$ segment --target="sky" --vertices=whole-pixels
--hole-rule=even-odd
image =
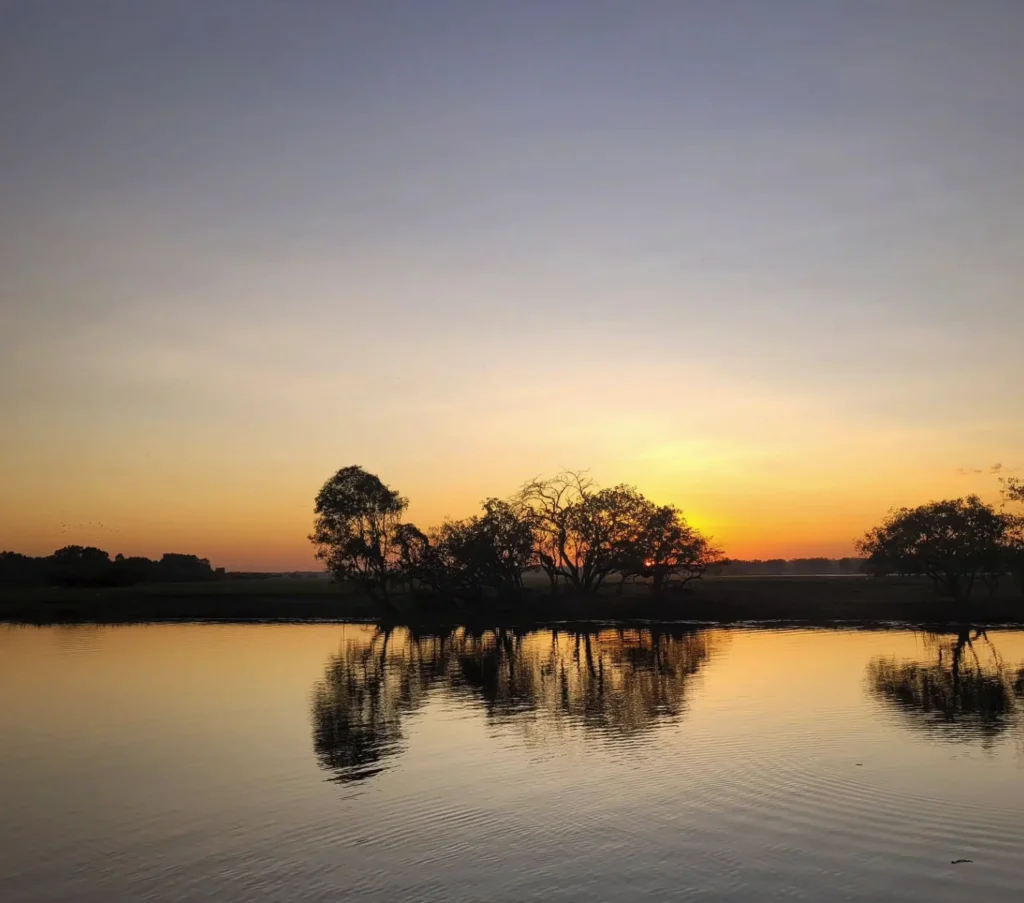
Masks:
[[[631,483],[656,500],[677,504],[734,557],[841,555],[891,507],[974,492],[997,501],[1000,475],[1024,470],[1024,301],[1024,4],[1017,0],[815,0],[420,2],[2,0],[0,29],[0,547],[41,555],[74,541],[128,554],[192,551],[231,569],[310,569],[312,506],[318,487],[339,467],[359,463],[410,498],[409,518],[423,526],[476,512],[480,501],[562,468],[587,468],[599,484]]]

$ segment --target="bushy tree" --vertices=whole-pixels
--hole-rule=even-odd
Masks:
[[[338,579],[352,581],[369,592],[388,595],[389,581],[400,574],[402,516],[408,505],[407,499],[359,466],[350,466],[341,469],[325,482],[315,500],[315,525],[309,540],[316,546],[316,555]]]
[[[483,503],[484,514],[464,520],[447,522],[441,529],[441,540],[450,564],[460,573],[461,581],[477,592],[485,588],[496,591],[500,595],[516,595],[522,590],[522,574],[532,561],[534,537],[532,515],[527,508],[496,498],[489,498]]]
[[[896,573],[928,576],[937,588],[958,599],[969,597],[976,579],[980,576],[1000,571],[1005,560],[1005,544],[1010,524],[1008,517],[973,495],[963,498],[933,502],[913,508],[901,508],[891,512],[880,525],[867,532],[856,544],[858,551],[868,558],[868,567],[875,573]]]
[[[407,524],[398,541],[403,572],[410,582],[423,584],[436,592],[456,596],[478,596],[489,590],[505,596],[518,594],[522,589],[522,574],[530,566],[533,555],[533,527],[529,510],[498,498],[489,498],[483,504],[484,514],[465,519],[447,521],[428,535]]]
[[[56,585],[73,586],[94,586],[105,585],[112,582],[112,564],[107,552],[94,547],[85,547],[77,545],[70,545],[55,551],[50,559],[50,578]]]
[[[28,556],[10,551],[1,551],[0,556],[0,586],[24,586],[36,584],[44,584],[49,576],[49,560],[45,558]]]
[[[681,511],[673,505],[658,506],[646,501],[637,537],[626,546],[626,556],[637,576],[648,578],[653,592],[660,593],[669,581],[674,579],[682,584],[702,577],[709,567],[722,560],[722,552],[697,530],[687,523]]]

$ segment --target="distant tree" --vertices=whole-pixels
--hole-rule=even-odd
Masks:
[[[126,557],[122,554],[116,554],[112,568],[115,581],[118,585],[126,586],[155,581],[157,577],[157,563],[145,557],[137,556]]]
[[[824,575],[834,573],[835,569],[835,561],[826,557],[810,557],[804,558],[791,559],[788,563],[788,568],[791,573],[806,575]]]
[[[48,575],[49,563],[45,558],[27,556],[22,554],[3,550],[0,554],[0,585],[17,586],[39,585],[45,583]]]
[[[837,565],[839,572],[845,574],[855,574],[862,573],[862,569],[864,564],[863,559],[852,557],[845,557],[838,560]]]
[[[165,553],[154,566],[156,579],[165,582],[190,582],[213,579],[214,573],[209,560],[192,554],[172,553]]]
[[[400,536],[402,525],[401,518],[409,502],[377,477],[358,466],[349,466],[341,469],[325,482],[315,500],[315,520],[313,533],[308,537],[316,547],[316,555],[338,579],[352,581],[369,592],[387,597],[390,580],[400,574]]]
[[[112,582],[111,562],[108,553],[98,548],[70,545],[55,551],[50,558],[50,573],[52,582],[59,585],[70,586],[94,586],[105,585]]]
[[[958,599],[967,599],[978,576],[999,570],[1005,553],[1004,545],[1010,523],[1008,518],[973,495],[963,498],[933,502],[914,508],[901,508],[891,512],[881,524],[866,533],[856,544],[858,551],[866,557],[873,573],[896,573],[928,576],[937,588]]]

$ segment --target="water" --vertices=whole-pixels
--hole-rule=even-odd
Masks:
[[[679,630],[426,637],[341,625],[0,628],[0,900],[15,901],[239,900],[270,901],[774,900],[1018,901],[1024,885],[1024,632],[996,632],[957,639],[904,631]]]

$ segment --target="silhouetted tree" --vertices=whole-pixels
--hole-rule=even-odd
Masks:
[[[868,564],[875,573],[896,573],[928,576],[938,589],[945,591],[958,600],[968,598],[978,575],[998,571],[1004,558],[1004,544],[1009,525],[1008,518],[972,495],[964,498],[934,502],[914,508],[904,508],[891,512],[881,524],[866,533],[856,544],[858,551],[868,557]]]
[[[316,555],[339,580],[350,580],[371,593],[388,594],[389,581],[399,573],[401,518],[409,502],[376,477],[357,465],[341,469],[324,484],[316,497],[314,530],[309,538],[316,547]]]
[[[146,557],[136,556],[127,557],[122,554],[116,554],[113,564],[113,571],[116,583],[121,586],[129,586],[141,583],[152,582],[160,580],[157,563]]]
[[[649,579],[652,590],[659,594],[673,577],[680,584],[702,577],[709,567],[721,560],[721,552],[703,535],[687,523],[681,511],[672,505],[656,506],[645,499],[641,509],[641,516],[635,538],[626,544],[623,569],[624,576],[630,573]]]
[[[645,500],[635,488],[621,485],[608,489],[597,489],[592,481],[581,472],[567,471],[547,480],[535,479],[522,488],[516,500],[533,513],[535,554],[541,566],[548,575],[554,590],[560,579],[577,593],[596,593],[609,575],[635,557],[633,549],[642,526]]]
[[[0,585],[45,585],[91,587],[127,586],[152,582],[188,582],[213,579],[218,576],[207,559],[192,555],[167,553],[158,561],[138,556],[128,557],[118,553],[112,562],[108,553],[102,549],[73,545],[64,547],[45,557],[32,557],[10,552],[0,552]]]
[[[833,573],[837,570],[835,561],[826,557],[792,558],[788,563],[788,570],[792,573],[806,575],[825,575]]]
[[[46,582],[50,571],[50,561],[45,558],[28,556],[18,553],[3,550],[0,554],[0,585],[19,586],[39,585]]]
[[[51,579],[56,585],[71,586],[102,586],[112,582],[111,562],[108,553],[98,548],[70,545],[57,550],[50,558]]]
[[[192,554],[170,553],[165,553],[155,565],[159,580],[167,582],[192,582],[213,579],[214,573],[209,560]]]
[[[414,524],[401,524],[396,527],[391,545],[398,555],[397,568],[404,583],[415,588],[422,584],[436,591],[443,591],[447,589],[445,567],[435,543]]]
[[[534,528],[534,550],[538,564],[549,578],[552,592],[557,591],[560,580],[566,577],[563,566],[566,555],[566,547],[570,541],[570,512],[595,491],[593,482],[583,471],[565,471],[549,479],[534,478],[522,487],[515,500],[532,512]]]
[[[439,531],[438,543],[444,548],[443,558],[454,573],[455,582],[477,593],[486,588],[503,595],[516,595],[522,590],[522,574],[532,562],[534,551],[534,524],[532,514],[525,506],[490,497],[484,503],[484,514],[464,520],[446,522]]]

